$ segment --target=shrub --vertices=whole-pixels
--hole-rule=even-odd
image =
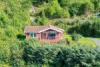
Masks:
[[[85,21],[82,22],[84,23],[79,22],[79,24],[75,24],[77,25],[70,27],[72,28],[69,28],[68,32],[70,33],[74,33],[75,32],[80,34],[84,36],[93,37],[99,37],[99,32],[100,34],[99,28],[100,30],[99,26],[100,27],[99,19],[97,18],[93,18],[89,19]]]
[[[79,14],[81,15],[86,14],[84,15],[89,15],[89,13],[94,11],[94,6],[91,2],[87,2],[82,4],[81,5],[79,9]]]
[[[19,34],[17,35],[17,39],[22,40],[23,40],[27,37],[25,35]]]
[[[94,5],[95,9],[98,11],[100,8],[100,0],[91,0],[91,1]]]
[[[62,8],[59,4],[57,0],[53,0],[55,1],[51,1],[48,5],[48,7],[44,10],[46,17],[51,18],[62,18],[69,17],[70,16],[67,8],[65,9]]]
[[[29,46],[24,49],[24,56],[23,54],[24,58],[23,58],[26,62],[27,63],[34,64],[34,63],[41,66],[45,64],[48,65],[50,65],[52,67],[59,67],[57,66],[62,67],[66,67],[64,66],[73,67],[77,66],[81,67],[85,67],[90,66],[90,67],[95,66],[93,65],[99,66],[98,62],[100,62],[99,58],[99,54],[98,50],[94,50],[98,48],[94,48],[89,46],[82,46],[78,45],[78,46],[62,47],[58,46],[60,47],[42,47],[36,48]]]
[[[69,5],[69,1],[67,0],[58,0],[59,4],[63,7],[65,7]]]
[[[81,3],[73,3],[69,8],[70,15],[73,16],[78,15],[80,4]]]
[[[48,18],[44,17],[38,17],[35,19],[35,23],[39,25],[44,25],[48,23]]]
[[[74,33],[70,36],[72,36],[72,40],[77,41],[82,38],[82,35],[75,33]]]
[[[4,44],[0,44],[0,61],[1,65],[3,63],[8,63],[10,61],[10,57],[11,53],[10,52],[9,46]],[[1,43],[1,42],[0,41],[0,43]]]
[[[24,60],[28,63],[29,63],[33,64],[31,63],[43,64],[44,63],[44,59],[43,61],[44,58],[45,53],[44,55],[45,52],[44,49],[40,48],[38,48],[38,51],[36,48],[28,47],[27,47],[23,50],[25,51],[23,56]]]

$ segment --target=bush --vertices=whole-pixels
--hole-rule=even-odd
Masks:
[[[65,7],[69,5],[70,4],[68,0],[58,0],[59,4],[63,7]]]
[[[72,28],[69,28],[68,32],[70,33],[74,33],[75,32],[84,36],[93,37],[100,37],[99,35],[100,33],[99,29],[100,30],[99,26],[100,27],[99,19],[97,18],[92,18],[84,21],[83,22],[82,24],[80,20],[78,23],[80,24],[75,24],[77,25],[70,27]]]
[[[77,3],[73,3],[73,4],[69,6],[69,11],[72,17],[73,16],[77,15],[75,16],[79,15],[79,16],[84,14],[88,15],[86,14],[90,14],[89,13],[94,11],[94,5],[90,2],[83,2],[85,3],[75,2]]]
[[[81,15],[86,14],[84,15],[89,15],[89,13],[94,11],[94,6],[91,2],[87,2],[82,4],[81,5],[79,9],[79,14]]]
[[[46,17],[51,18],[62,18],[69,17],[70,16],[67,8],[65,9],[60,6],[57,0],[53,0],[55,1],[51,1],[48,5],[46,9],[44,9],[44,14],[45,12]]]
[[[35,19],[35,23],[39,25],[44,25],[48,23],[48,18],[44,17],[38,17]],[[34,25],[34,24],[33,23],[33,25]]]
[[[82,35],[75,33],[74,33],[70,36],[72,36],[72,40],[77,41],[82,38]]]
[[[22,40],[23,40],[27,37],[25,35],[19,34],[17,35],[17,39]]]
[[[91,0],[91,1],[94,5],[96,11],[98,11],[100,8],[100,0]]]
[[[67,47],[59,47],[61,46],[57,47],[41,47],[37,48],[31,47],[26,47],[24,50],[24,56],[23,54],[24,58],[23,59],[28,63],[32,64],[34,63],[38,65],[39,63],[41,67],[43,65],[45,65],[43,64],[50,65],[52,67],[59,67],[57,66],[62,67],[66,67],[64,66],[73,67],[77,66],[82,67],[86,67],[88,66],[93,67],[94,65],[98,65],[96,66],[100,65],[97,63],[100,62],[99,57],[99,52],[96,50],[94,50],[98,48],[94,48],[89,46],[81,46],[77,45],[79,46],[74,46],[70,47],[72,46],[65,48]]]
[[[79,9],[81,5],[80,3],[73,3],[73,4],[69,6],[69,11],[71,16],[75,16],[78,15],[79,11]]]

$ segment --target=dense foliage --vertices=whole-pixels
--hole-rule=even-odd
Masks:
[[[26,11],[30,9],[30,3],[32,2],[25,0],[6,0],[8,1],[4,0],[0,0],[0,31],[2,31],[0,34],[0,38],[1,36],[0,40],[5,39],[6,39],[7,36],[9,39],[13,37],[15,38],[16,35],[22,33],[23,31],[22,30],[24,27],[29,21],[29,11]]]
[[[70,44],[73,46],[62,46],[56,45],[54,46],[50,45],[46,45],[41,47],[41,46],[33,46],[36,45],[36,41],[35,40],[33,45],[33,43],[31,42],[24,41],[20,43],[20,46],[19,43],[17,43],[13,45],[8,48],[8,46],[5,50],[4,47],[0,52],[0,64],[11,67],[32,67],[30,66],[35,67],[59,67],[57,66],[62,67],[67,67],[65,66],[72,67],[99,67],[100,65],[100,52],[99,50],[100,48],[96,48],[88,46],[76,45],[74,45]],[[39,45],[39,43],[37,44]]]
[[[45,13],[46,17],[53,18],[57,18],[66,17],[80,15],[78,16],[83,15],[88,15],[92,12],[93,13],[94,12],[98,12],[100,7],[100,1],[98,0],[83,0],[77,1],[79,0],[75,1],[77,0],[69,0],[71,1],[67,0],[43,0],[45,1],[41,0],[42,1],[38,0],[33,0],[33,5],[40,7],[41,9],[42,10],[38,13],[41,13],[43,10]],[[43,7],[41,8],[41,5],[45,7]],[[42,14],[38,14],[40,15]]]
[[[34,64],[33,63],[41,65],[39,66],[46,64],[44,65],[48,65],[48,67],[67,67],[65,66],[70,67],[98,67],[100,66],[99,62],[100,64],[99,53],[99,48],[91,48],[86,46],[82,46],[76,47],[78,46],[69,47],[65,48],[67,47],[49,47],[51,46],[42,48],[40,47],[36,48],[28,46],[29,47],[27,47],[23,50],[25,51],[24,55],[24,59],[28,65],[28,63]]]
[[[12,40],[10,41],[16,40],[16,38],[20,35],[24,36],[23,35],[23,30],[26,25],[30,25],[30,24],[34,25],[38,25],[53,24],[52,22],[53,21],[54,22],[56,21],[51,19],[57,18],[63,18],[80,15],[85,15],[89,14],[88,15],[92,13],[98,12],[100,7],[100,1],[98,0],[87,0],[89,1],[85,0],[84,1],[82,0],[78,1],[72,0],[68,1],[70,0],[6,0],[8,1],[4,0],[0,0],[0,40],[1,42],[6,41]],[[85,25],[85,22],[81,21],[78,23],[83,23],[80,28],[81,32],[81,33],[86,35],[91,34],[88,36],[97,35],[99,34],[99,20],[95,19],[91,20],[93,21],[90,21],[85,20],[87,21]],[[68,24],[73,28],[73,23],[79,22],[77,20],[72,22],[72,25],[71,23],[66,23],[69,22],[62,19],[60,20],[63,20],[59,23],[54,23],[54,25],[56,25],[67,30],[69,29],[69,25]],[[85,26],[87,28],[86,26],[94,28],[90,30],[97,31],[93,33],[95,34],[93,34],[91,33],[92,31],[90,33],[86,34],[87,33],[83,31],[86,29],[82,27]],[[32,7],[33,9],[32,4],[35,8],[36,6],[36,9],[34,9],[35,13],[31,12]],[[32,18],[32,22],[30,19],[32,17],[34,17],[32,16],[37,17],[36,18],[34,22]],[[93,24],[91,27],[91,23]],[[31,16],[31,14],[32,14],[34,15]],[[49,23],[48,23],[49,21],[51,22]],[[88,23],[88,21],[89,22],[89,26]],[[49,20],[53,20],[51,21]],[[96,27],[97,25],[97,29]]]
[[[68,30],[70,34],[71,33],[72,33],[76,32],[81,34],[82,35],[92,37],[100,37],[100,19],[98,18],[93,18],[89,19],[85,21],[84,20],[82,24],[80,21],[78,23],[80,24],[76,24],[78,25],[72,27]]]
[[[99,12],[100,10],[100,0],[0,0],[0,67],[44,67],[67,67],[65,66],[72,67],[100,67],[100,52],[99,50],[100,48],[95,48],[84,46],[79,46],[79,43],[77,44],[78,40],[80,42],[82,42],[80,38],[84,37],[82,36],[96,37],[100,38],[100,17],[95,16],[94,14]],[[43,46],[37,42],[38,41],[33,40],[29,42],[25,40],[24,29],[26,25],[45,25],[47,24],[51,24],[60,27],[64,29],[66,33],[68,33],[72,34],[71,37],[65,36],[67,44],[65,41],[60,41],[62,42],[58,44],[61,46]],[[65,46],[68,44],[73,45],[72,42],[73,42],[78,45],[78,46],[73,47],[69,46]],[[87,41],[84,43],[87,44]]]

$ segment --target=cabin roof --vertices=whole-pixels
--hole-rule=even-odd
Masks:
[[[35,32],[35,33],[39,33],[50,29],[60,32],[64,32],[64,30],[60,28],[50,25],[46,26],[26,26],[24,30],[24,33]]]

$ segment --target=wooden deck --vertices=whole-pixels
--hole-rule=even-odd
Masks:
[[[59,39],[55,39],[51,40],[47,39],[43,39],[39,41],[43,43],[48,43],[52,44],[53,43],[57,43],[61,40]]]

